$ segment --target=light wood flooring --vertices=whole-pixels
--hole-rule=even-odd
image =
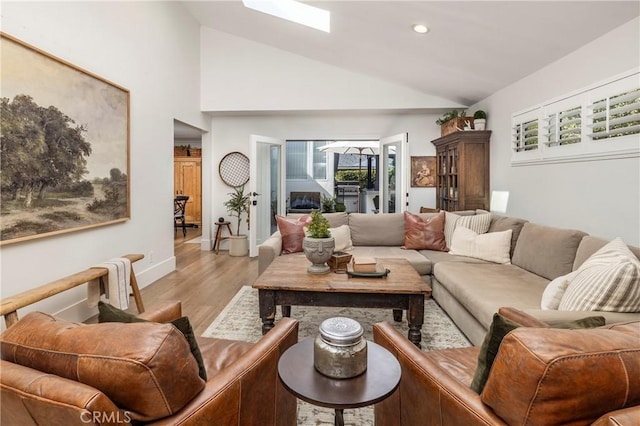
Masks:
[[[174,239],[176,262],[176,270],[141,290],[142,297],[147,310],[159,301],[168,300],[180,300],[182,304],[183,315],[188,316],[196,335],[201,335],[242,286],[251,285],[258,275],[258,258],[251,259],[247,256],[243,257],[230,257],[227,251],[220,251],[217,255],[212,251],[200,251],[200,245],[186,242],[200,235],[200,229],[188,228],[187,236],[183,237],[179,231]]]

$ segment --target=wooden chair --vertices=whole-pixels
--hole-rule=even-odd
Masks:
[[[421,207],[420,209],[420,213],[439,213],[440,211],[440,209],[439,208],[435,208]]]
[[[186,226],[187,228],[185,216],[186,206],[189,196],[183,195],[177,195],[174,200],[174,233],[177,228],[182,228],[183,237],[186,237]]]

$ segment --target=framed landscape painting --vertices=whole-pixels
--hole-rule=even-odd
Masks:
[[[411,156],[411,187],[435,187],[436,179],[436,156]]]
[[[0,245],[122,222],[130,219],[129,178],[129,91],[121,87],[5,34],[0,32],[1,71],[0,152]]]

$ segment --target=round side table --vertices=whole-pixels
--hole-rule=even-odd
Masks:
[[[392,394],[398,386],[401,375],[401,369],[397,360],[389,351],[373,342],[367,340],[367,370],[362,374],[350,379],[335,379],[321,374],[314,367],[313,355],[314,339],[309,338],[289,348],[280,358],[278,365],[279,376],[285,388],[297,397],[312,404],[335,409],[335,425],[344,426],[343,412],[345,408],[358,408],[378,403]]]

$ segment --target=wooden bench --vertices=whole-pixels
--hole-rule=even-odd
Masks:
[[[26,291],[10,297],[3,298],[0,302],[0,314],[4,317],[6,326],[10,327],[18,321],[18,317],[17,310],[88,282],[101,277],[106,277],[109,272],[107,268],[101,268],[97,267],[88,269],[68,276],[38,287]],[[131,272],[130,282],[137,309],[139,313],[144,312],[144,307],[136,277],[132,267]],[[143,254],[129,254],[122,257],[129,259],[133,265],[133,263],[144,258]]]

